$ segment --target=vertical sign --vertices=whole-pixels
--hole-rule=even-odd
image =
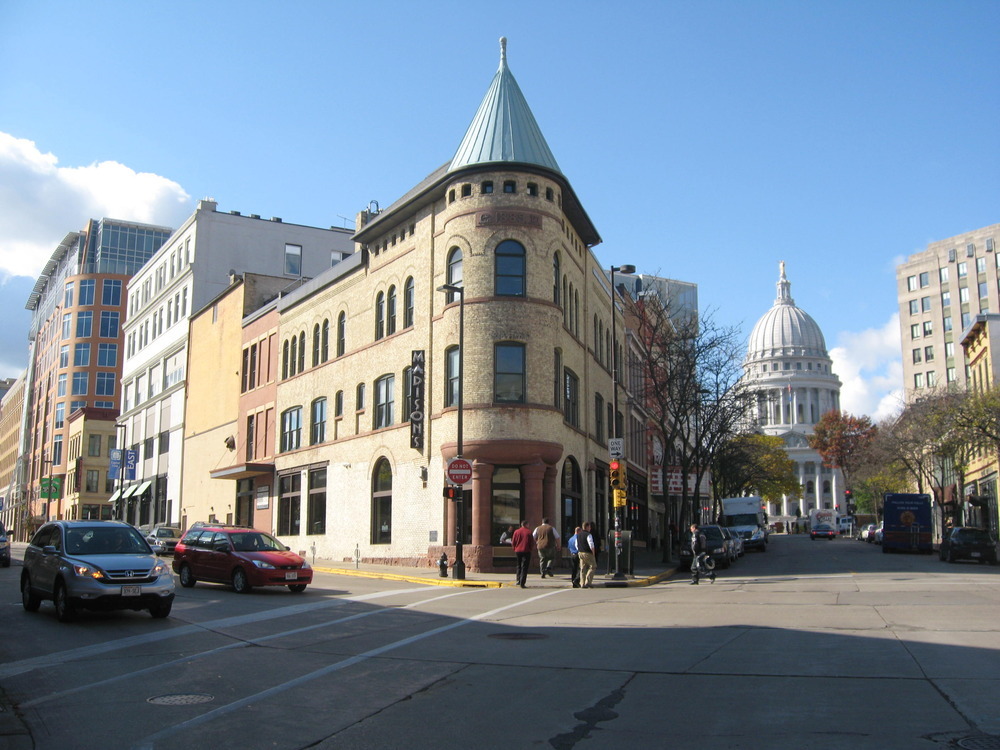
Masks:
[[[425,375],[425,350],[412,350],[411,355],[410,386],[410,414],[411,448],[422,452],[424,447]]]

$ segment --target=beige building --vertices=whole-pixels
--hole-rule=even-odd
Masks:
[[[199,468],[220,489],[185,484],[185,496],[227,497],[239,507],[237,497],[253,498],[253,525],[273,530],[287,545],[321,557],[430,564],[444,551],[452,561],[459,532],[469,568],[488,570],[511,562],[510,549],[497,544],[502,531],[524,519],[535,525],[547,516],[564,536],[585,520],[595,520],[600,537],[609,530],[607,427],[614,418],[609,334],[613,321],[610,284],[592,249],[601,239],[549,149],[507,65],[505,52],[494,80],[453,159],[384,210],[361,212],[354,239],[360,251],[275,301],[276,319],[267,307],[244,318],[242,348],[217,360],[219,374],[240,369],[241,405],[205,409],[199,430],[189,423],[185,435],[203,439],[204,450],[185,443],[185,475],[195,467],[188,459],[198,452]],[[443,498],[447,463],[459,454],[472,463],[472,476],[460,501]],[[277,354],[275,386],[260,374],[264,343],[269,357]],[[183,502],[188,523],[207,514],[202,500]],[[274,418],[274,458],[259,444],[262,421],[265,433]],[[226,436],[235,435],[229,464],[216,467]],[[205,339],[205,356],[217,346],[235,346],[228,338]],[[211,505],[221,521],[223,501]],[[213,398],[210,388],[196,402]]]
[[[73,411],[68,420],[69,426],[67,460],[67,474],[62,498],[58,502],[61,516],[66,518],[110,520],[113,516],[113,505],[107,501],[121,483],[119,478],[109,473],[110,451],[116,448],[117,432],[116,427],[117,409],[100,409],[89,407]]]
[[[905,394],[908,402],[941,386],[967,384],[967,373],[960,345],[962,335],[977,315],[1000,312],[1000,223],[929,244],[926,250],[912,255],[896,269]]]
[[[0,401],[0,494],[3,498],[0,520],[6,529],[12,532],[15,538],[19,539],[23,538],[25,505],[21,505],[15,478],[19,461],[22,454],[21,443],[26,374],[22,374],[10,384]]]
[[[965,486],[961,494],[959,520],[968,525],[987,527],[996,534],[1000,526],[998,517],[997,482],[1000,463],[995,452],[984,450],[977,453],[970,462],[965,474]],[[1000,313],[978,314],[965,332],[961,342],[965,355],[970,388],[981,392],[997,386],[997,377],[1000,372]]]
[[[231,277],[231,285],[190,318],[187,370],[189,378],[185,403],[182,490],[185,500],[181,510],[181,528],[187,528],[193,521],[211,521],[271,527],[267,516],[254,517],[251,509],[238,507],[245,493],[234,492],[233,481],[254,476],[254,469],[246,466],[247,457],[244,409],[248,390],[260,396],[261,388],[247,388],[248,383],[271,384],[272,398],[270,416],[273,424],[273,390],[276,356],[265,353],[266,344],[276,341],[277,332],[261,331],[253,326],[262,308],[273,310],[275,300],[290,288],[288,278],[247,273]],[[261,352],[261,358],[243,360],[248,328]],[[260,404],[251,404],[251,412],[264,412],[261,427],[265,423],[268,409]],[[263,473],[269,477],[274,471],[270,465]],[[276,315],[271,315],[272,326],[276,329]],[[266,429],[261,429],[261,436],[266,439]],[[271,486],[267,480],[260,486]]]

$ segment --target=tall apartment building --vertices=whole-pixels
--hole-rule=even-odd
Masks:
[[[68,233],[46,263],[25,305],[32,313],[29,334],[29,362],[25,377],[25,399],[20,441],[20,456],[12,483],[12,504],[17,506],[27,527],[49,518],[77,518],[79,508],[65,504],[61,489],[66,478],[70,415],[79,409],[94,408],[113,415],[119,408],[121,394],[119,384],[122,368],[122,322],[125,316],[125,288],[129,279],[159,248],[172,231],[168,228],[106,218],[90,221],[82,231]],[[100,450],[106,454],[111,446],[105,441]],[[42,481],[55,488],[42,492]]]
[[[953,385],[965,387],[968,376],[961,345],[962,336],[979,314],[1000,312],[1000,223],[928,244],[926,250],[912,255],[896,269],[905,392],[907,403],[931,392],[936,388]]]
[[[134,476],[112,495],[121,517],[137,525],[160,522],[179,523],[183,484],[182,480],[189,325],[189,318],[209,304],[231,284],[233,276],[249,272],[284,278],[288,292],[354,252],[350,229],[328,229],[285,223],[279,218],[264,219],[254,214],[243,216],[238,211],[218,212],[215,200],[200,200],[196,210],[134,277],[128,288],[128,315],[124,326],[125,360],[122,375],[123,401],[120,420],[121,444],[137,451],[138,459]],[[232,378],[233,394],[239,394],[238,375],[217,371],[218,378]]]

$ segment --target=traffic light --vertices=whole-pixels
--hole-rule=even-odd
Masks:
[[[461,488],[453,485],[445,485],[443,493],[444,498],[451,500],[456,500],[460,499],[461,495]]]
[[[609,465],[609,470],[610,486],[612,490],[625,490],[625,484],[623,474],[623,469],[621,461],[616,459],[611,461]]]

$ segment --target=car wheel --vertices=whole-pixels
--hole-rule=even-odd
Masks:
[[[61,581],[57,581],[53,597],[57,618],[62,623],[71,622],[75,617],[76,613],[75,609],[69,600],[68,593],[65,584]]]
[[[955,563],[956,559],[953,551],[949,550],[947,554],[947,562],[951,563]]]
[[[189,565],[183,564],[181,567],[179,575],[181,585],[186,588],[190,588],[194,586],[197,581]]]
[[[233,571],[232,578],[232,585],[235,591],[241,594],[250,592],[252,588],[245,571],[241,568],[238,568]]]
[[[2,565],[3,567],[8,568],[9,568],[11,564],[11,560],[9,556],[3,560]]]
[[[40,606],[41,600],[33,591],[31,585],[29,576],[25,575],[22,580],[21,590],[22,596],[22,604],[24,609],[29,612],[34,612],[38,610]]]
[[[945,561],[945,553],[943,549],[942,549],[940,550],[939,551],[939,560],[941,561]]]
[[[172,601],[168,601],[168,602],[155,605],[149,608],[149,612],[152,618],[157,619],[162,619],[168,617],[172,608]]]
[[[292,584],[288,586],[288,587],[291,592],[296,593],[300,593],[306,591],[306,584]]]

